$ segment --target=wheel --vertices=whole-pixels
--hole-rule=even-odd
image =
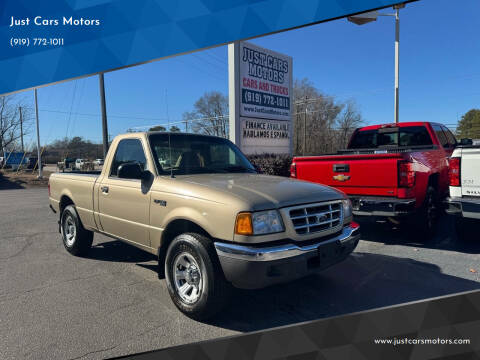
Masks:
[[[439,215],[438,200],[437,191],[430,185],[427,190],[425,198],[423,203],[421,207],[412,219],[413,224],[413,230],[416,237],[420,240],[428,240],[432,238],[435,234],[436,227]]]
[[[61,215],[61,232],[64,246],[68,252],[76,256],[82,256],[87,254],[91,247],[93,240],[93,232],[86,230],[83,226],[74,206],[72,205],[66,206]]]
[[[203,320],[211,317],[221,310],[228,300],[230,292],[230,284],[226,281],[211,240],[205,236],[195,233],[184,233],[176,237],[168,248],[165,261],[165,278],[170,296],[177,308],[191,318],[198,320]]]

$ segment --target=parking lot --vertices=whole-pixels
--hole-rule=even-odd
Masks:
[[[436,238],[424,244],[409,242],[407,235],[386,225],[362,220],[362,240],[354,254],[346,261],[316,276],[311,276],[291,284],[281,285],[258,291],[235,291],[230,306],[217,318],[207,323],[196,322],[186,317],[175,308],[167,293],[164,280],[157,279],[155,258],[133,247],[100,235],[95,235],[94,246],[88,258],[75,258],[65,251],[58,232],[57,217],[48,207],[47,188],[0,190],[0,358],[57,359],[93,359],[117,356],[278,326],[370,309],[480,288],[480,242],[459,243],[455,238],[452,218],[442,217]]]

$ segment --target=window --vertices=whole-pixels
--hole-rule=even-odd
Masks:
[[[442,126],[442,128],[447,138],[448,142],[451,145],[449,146],[455,147],[457,144],[456,138],[455,137],[449,129],[444,126]]]
[[[159,170],[159,174],[169,174],[171,170],[175,175],[180,175],[204,173],[224,173],[241,172],[252,173],[256,172],[254,168],[242,153],[229,141],[222,138],[207,136],[175,134],[170,134],[170,142],[168,134],[152,134],[149,138],[155,161]]]
[[[445,148],[449,147],[448,141],[446,136],[441,127],[441,126],[434,124],[436,125],[432,125],[433,130],[434,130],[441,145]]]
[[[138,139],[124,139],[119,142],[112,165],[110,173],[110,176],[117,176],[118,168],[121,164],[135,162],[139,164],[144,171],[146,168],[146,159],[141,141]]]
[[[425,146],[432,145],[432,141],[428,132],[424,126],[410,126],[406,127],[400,127],[382,128],[370,130],[360,130],[355,133],[349,147],[351,149],[370,149],[382,147],[398,147]]]

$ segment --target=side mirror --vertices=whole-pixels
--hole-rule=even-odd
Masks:
[[[118,167],[117,174],[118,178],[131,179],[139,179],[143,180],[149,177],[149,172],[147,171],[142,170],[140,164],[133,162],[129,163],[126,163],[122,164]]]
[[[467,146],[473,145],[473,140],[469,138],[464,138],[460,140],[460,145]]]

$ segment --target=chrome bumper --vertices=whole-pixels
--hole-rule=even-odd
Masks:
[[[365,196],[367,197],[350,196],[353,208],[353,214],[357,216],[369,216],[392,217],[402,216],[410,214],[415,211],[416,201],[415,199],[401,199],[390,197],[378,197],[370,196],[372,197]]]
[[[214,243],[215,248],[226,279],[236,287],[248,289],[262,288],[274,284],[290,281],[331,266],[345,259],[355,248],[360,238],[359,227],[345,226],[341,233],[326,240],[321,238],[316,242],[303,246],[291,243],[283,245],[264,247],[258,247],[219,242]]]
[[[300,246],[295,244],[290,244],[268,247],[255,247],[239,245],[227,243],[215,242],[214,244],[216,249],[217,255],[232,258],[253,261],[271,261],[293,257],[304,254],[308,252],[317,251],[320,246],[339,241],[341,243],[352,240],[352,237],[360,237],[359,227],[353,228],[348,226],[343,228],[342,233],[328,240],[304,246]]]
[[[450,215],[456,215],[468,218],[476,219],[480,219],[480,199],[465,198],[455,197],[449,197],[444,201],[445,207],[445,211]]]

